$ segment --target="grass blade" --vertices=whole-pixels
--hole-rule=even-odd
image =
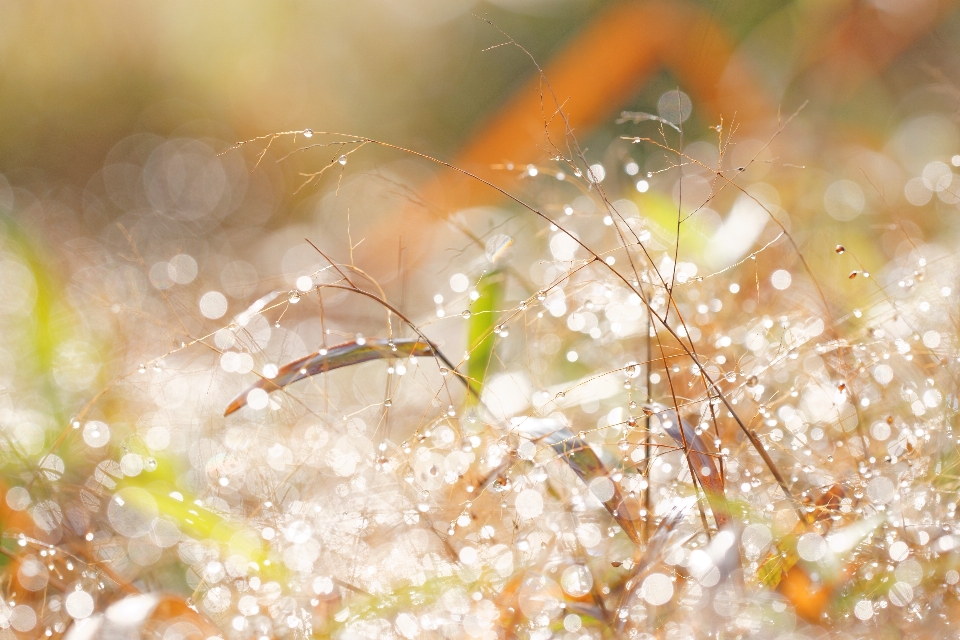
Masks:
[[[432,347],[420,339],[404,339],[400,340],[368,339],[362,345],[354,341],[332,347],[325,353],[318,352],[287,364],[280,368],[277,375],[273,379],[262,378],[234,399],[225,410],[224,416],[229,415],[246,405],[246,399],[249,392],[255,389],[262,389],[270,393],[285,388],[291,384],[308,377],[344,367],[380,359],[411,357],[431,357],[436,355]]]
[[[494,329],[498,320],[498,310],[502,300],[506,282],[505,274],[499,271],[493,271],[483,276],[477,285],[478,299],[473,302],[468,329],[468,350],[471,358],[467,361],[467,374],[476,399],[480,396],[485,378],[489,369],[494,351],[495,339]]]

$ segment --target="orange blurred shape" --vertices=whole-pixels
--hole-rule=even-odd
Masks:
[[[707,120],[719,123],[722,115],[728,125],[735,116],[742,132],[776,117],[776,108],[734,50],[734,45],[710,15],[694,4],[683,2],[633,2],[613,4],[575,37],[536,77],[504,104],[464,147],[453,164],[496,185],[505,175],[491,167],[508,161],[521,165],[541,161],[547,156],[570,155],[566,145],[567,127],[575,135],[585,135],[614,116],[654,73],[665,67],[673,73]],[[378,231],[383,242],[370,243],[360,251],[366,265],[381,265],[386,244],[403,235],[410,266],[430,247],[435,215],[421,207],[411,206]],[[425,188],[423,200],[455,210],[497,202],[502,195],[471,177],[445,171],[440,180]]]
[[[801,564],[794,564],[786,569],[776,589],[790,602],[799,616],[812,623],[821,622],[822,615],[830,605],[834,593],[838,586],[844,582],[851,572],[851,566],[846,566],[837,578],[829,582],[815,583]],[[843,485],[835,484],[822,494],[814,503],[816,508],[810,518],[812,522],[826,521],[839,510],[847,493]],[[798,523],[793,534],[798,537],[807,530],[807,523]]]
[[[683,1],[667,2],[617,2],[601,13],[530,82],[503,105],[465,146],[453,164],[495,185],[505,176],[491,167],[508,161],[520,166],[562,154],[568,158],[567,131],[582,137],[614,116],[653,74],[664,68],[673,73],[681,89],[689,94],[704,121],[729,125],[735,119],[741,135],[773,123],[778,116],[778,107],[713,17],[697,5]],[[854,2],[814,19],[792,75],[805,71],[820,74],[829,85],[851,92],[874,73],[888,65],[948,14],[956,0],[917,0],[916,9],[900,17]],[[370,242],[357,253],[386,280],[395,274],[383,272],[383,254],[399,235],[404,237],[410,267],[431,247],[436,215],[413,205],[378,228],[379,242]],[[450,211],[494,203],[503,195],[470,177],[448,171],[423,191],[423,201]]]
[[[852,2],[836,20],[836,24],[814,35],[813,40],[803,53],[797,73],[803,68],[816,67],[823,83],[843,96],[849,96],[866,80],[889,65],[950,14],[956,5],[956,0],[879,0],[875,2]]]
[[[822,614],[829,604],[832,596],[833,588],[827,585],[814,583],[806,572],[798,567],[794,567],[783,577],[777,589],[793,606],[796,614],[811,623],[817,623],[821,621]]]
[[[546,155],[567,155],[566,126],[575,134],[585,134],[608,119],[632,97],[647,79],[664,67],[672,72],[706,119],[718,124],[722,115],[728,123],[734,115],[746,125],[764,122],[776,114],[776,109],[734,51],[734,47],[718,25],[698,6],[683,2],[618,3],[602,13],[544,68],[543,72],[505,104],[464,148],[455,164],[487,179],[496,179],[489,165],[506,161],[523,164],[539,161]],[[465,180],[456,194],[457,206],[471,206],[491,201],[491,191],[471,180]],[[557,113],[560,105],[566,120]]]

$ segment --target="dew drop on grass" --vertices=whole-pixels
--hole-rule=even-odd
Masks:
[[[520,492],[515,501],[515,505],[518,516],[523,519],[527,520],[539,517],[543,511],[543,499],[539,492],[531,489],[527,489]]]
[[[827,546],[822,536],[815,533],[806,533],[800,537],[797,543],[797,553],[803,559],[811,562],[815,562],[821,559],[826,554]]]
[[[741,542],[748,558],[756,558],[766,547],[772,541],[772,535],[770,530],[766,525],[759,523],[754,523],[745,527],[741,536]]]
[[[896,582],[891,588],[888,594],[888,598],[891,604],[900,607],[905,607],[913,601],[914,597],[914,592],[912,587],[908,584],[904,582]]]
[[[598,545],[602,539],[602,534],[599,527],[593,523],[582,523],[575,530],[575,534],[578,540],[583,547],[589,549]]]
[[[67,613],[72,617],[76,619],[88,618],[93,612],[94,608],[94,599],[88,592],[81,590],[70,592],[65,599],[64,603]]]
[[[268,393],[262,389],[256,388],[248,392],[246,399],[248,405],[251,409],[258,410],[265,408],[267,406],[269,399]]]
[[[86,444],[93,448],[99,448],[104,446],[110,441],[110,430],[107,424],[100,421],[89,421],[84,425],[83,432],[83,438]]]
[[[572,613],[565,616],[563,620],[563,625],[565,630],[571,633],[574,633],[578,631],[582,628],[582,619],[578,614]]]
[[[127,453],[120,459],[120,468],[124,475],[131,477],[139,475],[144,470],[144,463],[143,459],[139,454],[133,453]]]
[[[883,476],[876,476],[869,481],[866,489],[867,497],[876,504],[885,504],[893,500],[896,490],[894,482],[888,478]]]
[[[574,565],[567,567],[563,572],[560,581],[563,591],[572,597],[578,598],[587,595],[591,591],[594,582],[593,577],[589,569],[582,565]]]
[[[533,460],[536,453],[536,445],[531,441],[528,440],[521,442],[517,448],[517,454],[520,459],[527,460]]]
[[[301,544],[306,542],[311,538],[312,530],[308,523],[302,520],[297,520],[292,522],[283,529],[284,538],[289,542],[293,544]]]
[[[7,491],[6,500],[8,507],[15,511],[22,511],[28,507],[31,501],[29,492],[23,487],[12,487]]]
[[[653,573],[644,579],[641,587],[640,594],[643,599],[651,605],[658,606],[665,604],[672,599],[674,592],[674,588],[673,583],[667,575],[660,573]]]
[[[8,621],[10,626],[14,629],[23,633],[30,631],[36,626],[37,619],[37,615],[35,611],[31,606],[24,604],[18,604],[9,613]]]
[[[149,532],[152,522],[159,514],[157,502],[147,490],[137,487],[127,487],[116,492],[109,502],[107,509],[107,517],[112,527],[120,534],[127,537],[135,537],[143,535]]]
[[[220,318],[226,314],[228,306],[226,297],[221,293],[217,291],[210,291],[203,294],[199,301],[199,307],[202,315],[209,319],[216,319]]]
[[[896,562],[900,562],[906,560],[909,556],[909,547],[905,542],[898,540],[890,545],[888,552],[890,558]]]
[[[615,486],[612,480],[606,477],[601,476],[591,480],[589,487],[592,494],[601,502],[607,502],[613,498],[615,491]]]

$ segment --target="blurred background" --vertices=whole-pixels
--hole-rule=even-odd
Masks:
[[[66,428],[84,420],[84,446],[106,451],[111,425],[132,437],[122,445],[189,471],[184,482],[198,494],[217,491],[213,450],[196,445],[199,434],[221,439],[223,406],[265,369],[360,335],[386,337],[382,309],[341,293],[325,296],[320,317],[287,292],[335,280],[313,243],[338,262],[350,264],[451,353],[464,353],[467,336],[459,318],[481,273],[513,268],[503,305],[516,306],[562,274],[540,255],[569,266],[577,249],[514,201],[421,155],[454,164],[563,220],[597,250],[613,249],[600,192],[625,216],[650,232],[659,267],[677,242],[686,279],[730,268],[717,296],[748,292],[727,309],[819,309],[810,290],[779,303],[799,269],[797,253],[782,241],[743,266],[751,253],[789,231],[830,303],[845,311],[877,291],[851,288],[850,278],[867,273],[883,286],[910,278],[919,255],[930,262],[957,250],[960,163],[960,13],[952,0],[681,0],[671,2],[576,0],[416,0],[169,2],[7,1],[0,3],[0,332],[0,422],[5,425],[4,479],[21,483],[41,464],[72,476],[79,485],[95,463]],[[640,335],[639,311],[622,322],[582,311],[594,303],[572,297],[544,303],[572,331],[529,365],[542,389],[611,365],[585,357],[590,339],[626,358],[617,340]],[[343,375],[343,407],[379,407],[380,399]],[[587,163],[557,162],[571,141],[575,134]],[[278,484],[294,455],[285,447],[270,464]],[[220,499],[224,510],[244,511],[237,493]],[[703,319],[720,310],[684,299]],[[717,188],[717,173],[736,178],[738,187]],[[687,153],[684,169],[660,143]],[[252,433],[264,416],[251,412],[243,418]],[[423,389],[408,405],[440,400]],[[600,401],[584,400],[583,414],[598,412]],[[58,540],[58,524],[35,534]],[[20,513],[28,505],[7,497],[7,506]],[[283,301],[266,320],[257,310]],[[245,327],[245,343],[225,328]],[[689,216],[677,237],[677,214]]]
[[[645,216],[670,227],[672,214],[655,193],[678,196],[677,181],[662,150],[621,140],[620,136],[657,133],[653,127],[617,122],[622,111],[640,111],[677,119],[674,89],[684,93],[684,142],[706,166],[717,167],[719,138],[735,131],[724,157],[733,169],[748,165],[743,184],[761,181],[766,200],[814,251],[844,241],[864,263],[885,261],[910,247],[910,235],[940,236],[957,225],[951,172],[960,161],[957,130],[958,14],[951,0],[601,2],[593,0],[416,0],[360,0],[352,3],[4,2],[0,8],[0,205],[5,211],[11,269],[42,269],[19,286],[14,276],[3,287],[25,289],[21,313],[39,318],[34,298],[51,307],[51,315],[82,307],[84,319],[66,321],[73,331],[100,333],[104,326],[88,318],[124,309],[150,291],[172,296],[152,320],[138,310],[116,330],[176,343],[211,325],[197,302],[209,288],[226,305],[216,319],[233,315],[266,290],[293,286],[297,276],[324,263],[302,239],[308,237],[342,261],[348,258],[347,226],[357,247],[353,259],[398,297],[404,264],[411,272],[403,302],[429,314],[451,273],[450,258],[471,245],[462,225],[484,242],[496,226],[517,216],[496,194],[406,153],[370,146],[304,187],[305,177],[340,156],[341,147],[320,147],[276,162],[306,138],[283,137],[260,159],[268,138],[219,156],[235,142],[282,131],[338,131],[374,138],[452,162],[519,194],[531,194],[527,165],[546,165],[555,154],[544,138],[545,118],[556,141],[559,102],[589,159],[605,169],[604,189],[614,198],[627,194]],[[741,258],[764,234],[746,213],[731,218],[725,235],[715,236],[733,204],[719,199],[690,223],[704,241],[690,245],[716,268]],[[709,194],[708,176],[688,176],[687,203]],[[544,210],[560,212],[572,198],[548,196]],[[555,96],[545,95],[534,61],[542,66]],[[715,252],[730,236],[731,228],[742,246]],[[775,131],[800,106],[806,105],[781,135]],[[50,342],[39,361],[48,363],[55,347]],[[13,360],[25,343],[10,341]],[[831,275],[858,267],[849,260]],[[526,49],[504,45],[508,35]],[[37,332],[29,321],[16,331]],[[70,296],[71,285],[87,297]]]

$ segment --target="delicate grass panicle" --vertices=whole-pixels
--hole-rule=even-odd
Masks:
[[[954,632],[960,564],[957,558],[957,306],[955,261],[901,218],[900,204],[845,178],[825,189],[824,208],[840,221],[869,208],[894,238],[891,262],[860,263],[842,229],[825,241],[789,215],[794,190],[805,189],[804,168],[774,163],[770,150],[791,128],[787,118],[745,157],[729,122],[692,142],[683,122],[697,106],[677,90],[660,99],[660,114],[624,113],[622,135],[604,156],[583,151],[569,126],[559,140],[545,131],[542,163],[503,166],[496,184],[451,164],[374,139],[308,129],[275,134],[236,145],[141,137],[120,150],[144,185],[126,188],[114,163],[105,168],[106,201],[132,211],[161,210],[171,250],[161,256],[143,218],[131,213],[94,244],[73,247],[87,270],[71,281],[72,309],[96,310],[80,320],[39,306],[52,282],[10,222],[0,262],[6,326],[34,311],[21,344],[48,359],[65,406],[85,398],[70,417],[35,385],[3,406],[5,596],[0,604],[0,637],[321,638],[532,638],[855,637],[889,625],[920,636]],[[255,229],[273,160],[327,163],[304,170],[302,189],[321,190],[324,212],[364,193],[396,207],[439,207],[412,191],[402,175],[353,162],[376,148],[488,189],[500,205],[448,220],[462,251],[424,276],[401,258],[400,277],[381,284],[352,258],[360,242],[377,243],[376,228],[339,246],[307,228],[308,243],[283,235],[262,238],[269,261],[199,245],[190,235],[222,225],[222,244],[240,243],[242,232],[225,222],[235,214]],[[908,183],[952,206],[959,200],[942,170],[936,182]],[[187,186],[169,184],[173,162],[192,162]],[[544,114],[566,121],[544,78]],[[122,343],[119,372],[102,362]]]

